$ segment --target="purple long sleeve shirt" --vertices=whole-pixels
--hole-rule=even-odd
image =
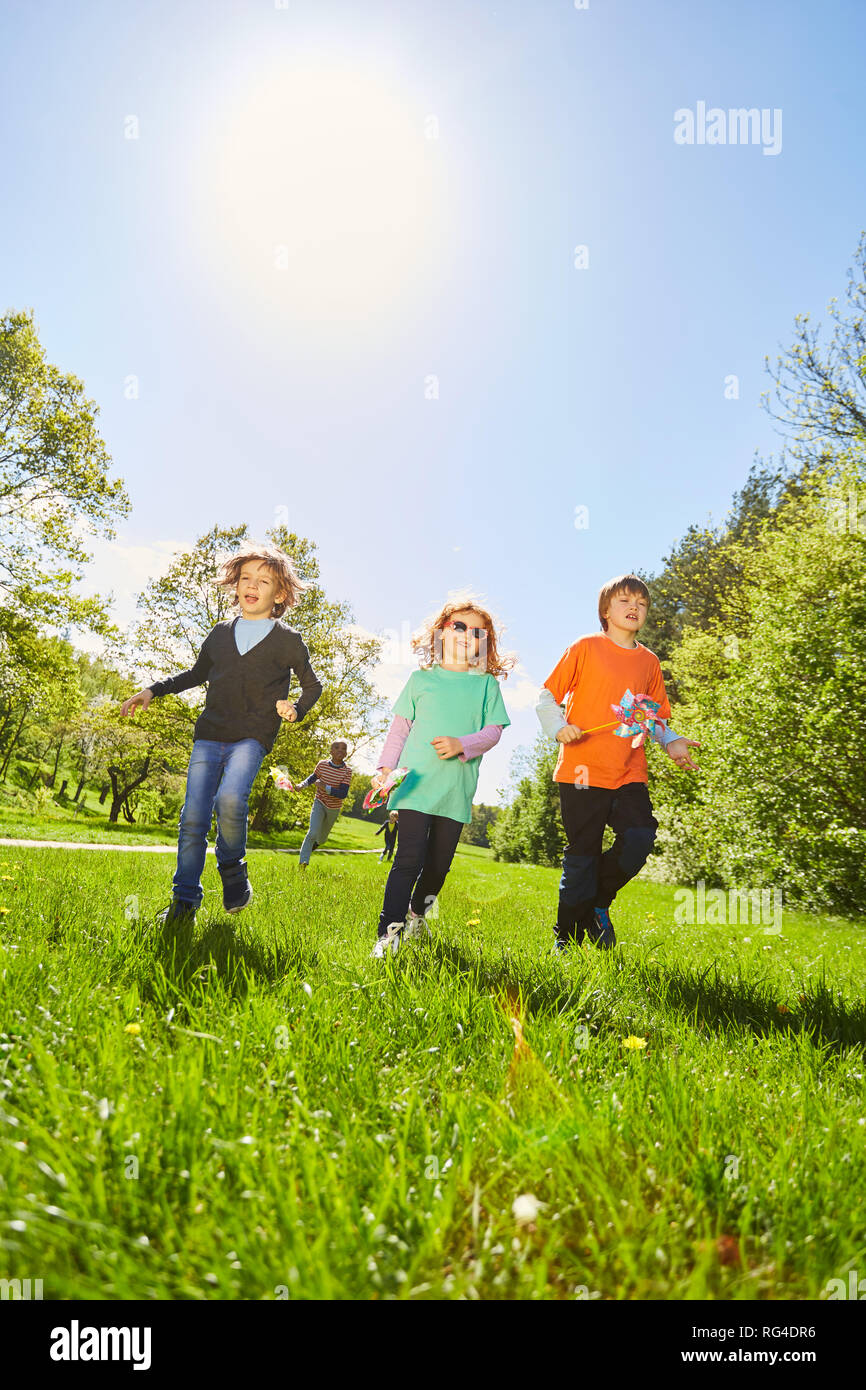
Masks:
[[[401,753],[412,726],[412,721],[402,716],[394,716],[377,766],[377,771],[384,766],[392,770],[398,766]],[[491,749],[498,742],[504,726],[496,724],[489,724],[478,731],[459,737],[464,751],[457,755],[461,761],[466,761],[480,756]]]

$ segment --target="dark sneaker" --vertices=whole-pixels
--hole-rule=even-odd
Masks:
[[[156,920],[160,925],[165,926],[184,923],[194,925],[197,911],[197,905],[184,900],[173,898],[168,907],[159,913]]]
[[[594,912],[594,924],[588,928],[588,936],[590,941],[601,949],[607,949],[615,946],[616,942],[615,930],[607,908],[595,907]]]
[[[224,910],[229,913],[237,913],[249,905],[253,897],[253,890],[248,878],[246,861],[242,860],[235,863],[218,866],[223,885],[223,902]]]

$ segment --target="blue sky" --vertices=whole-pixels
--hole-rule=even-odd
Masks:
[[[856,0],[734,0],[722,7],[692,0],[487,3],[354,0],[134,3],[7,3],[0,4],[5,194],[0,240],[4,308],[33,308],[48,359],[83,378],[134,509],[112,544],[98,544],[89,585],[114,593],[119,620],[132,618],[134,593],[181,547],[214,524],[246,522],[259,534],[278,517],[317,543],[327,593],[350,602],[360,628],[410,630],[454,588],[473,586],[501,620],[522,665],[503,687],[514,724],[483,764],[477,799],[495,800],[515,748],[536,736],[533,695],[571,640],[596,628],[595,595],[606,577],[633,567],[654,568],[690,523],[722,519],[755,454],[777,453],[781,443],[759,397],[771,385],[762,362],[789,342],[796,312],[827,323],[826,302],[843,291],[866,214],[862,77],[866,6]],[[761,144],[676,144],[674,112],[709,107],[781,111],[781,149],[766,155]],[[409,668],[392,661],[379,673],[382,691],[395,696]],[[725,399],[727,377],[738,378],[738,398]],[[575,528],[576,507],[588,508],[588,526]]]

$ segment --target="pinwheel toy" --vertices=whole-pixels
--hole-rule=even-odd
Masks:
[[[622,723],[614,731],[615,736],[624,737],[631,737],[631,747],[636,748],[641,746],[649,735],[653,735],[658,727],[663,727],[666,721],[655,718],[660,705],[645,694],[634,694],[627,688],[619,706],[611,706]]]
[[[642,693],[634,694],[627,688],[620,703],[610,705],[619,722],[619,727],[614,729],[615,736],[631,738],[632,748],[638,748],[643,744],[647,736],[655,733],[657,727],[664,727],[665,721],[655,717],[660,706],[647,695]],[[582,731],[586,734],[613,727],[616,721],[611,722]]]
[[[392,771],[379,789],[370,789],[363,801],[363,807],[365,811],[378,809],[386,804],[391,791],[401,784],[409,771],[405,766]]]
[[[283,766],[279,765],[275,765],[270,770],[270,776],[273,778],[275,786],[280,790],[291,792],[295,790],[294,786],[288,774],[288,770]]]

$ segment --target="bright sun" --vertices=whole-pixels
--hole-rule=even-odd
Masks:
[[[424,113],[384,82],[346,67],[307,67],[262,75],[246,101],[226,103],[217,123],[209,118],[206,139],[208,158],[200,168],[201,213],[207,222],[206,242],[219,264],[220,278],[248,296],[286,303],[287,314],[310,321],[362,319],[388,312],[424,288],[424,278],[434,256],[443,219],[440,164]]]

